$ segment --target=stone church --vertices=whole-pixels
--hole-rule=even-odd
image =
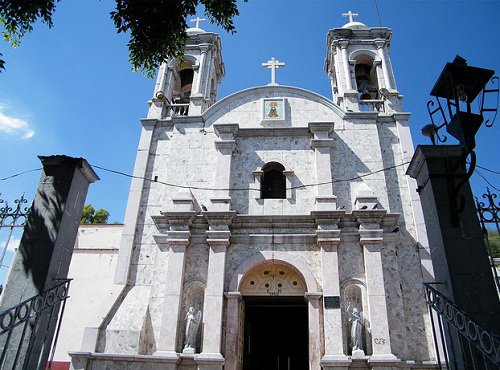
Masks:
[[[325,97],[299,87],[278,85],[280,62],[274,57],[262,65],[271,72],[270,84],[246,89],[217,100],[217,91],[225,73],[220,37],[197,27],[189,28],[184,60],[168,60],[161,66],[141,133],[113,281],[101,304],[88,308],[97,318],[85,326],[81,348],[70,348],[72,369],[286,370],[363,368],[368,369],[424,369],[436,367],[434,345],[422,283],[433,280],[429,249],[415,183],[404,173],[414,151],[409,128],[410,113],[404,113],[390,58],[391,29],[383,27],[371,28],[354,20],[350,11],[348,24],[327,32],[325,76],[331,83],[331,96]]]

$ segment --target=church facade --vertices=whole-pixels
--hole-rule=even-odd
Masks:
[[[391,29],[369,27],[353,20],[350,14],[350,23],[328,31],[325,70],[331,85],[332,97],[276,83],[275,70],[284,64],[273,58],[262,65],[272,70],[271,84],[242,90],[216,102],[217,89],[225,73],[219,36],[196,27],[189,29],[184,61],[168,60],[161,66],[146,119],[141,119],[142,129],[117,260],[114,282],[93,322],[86,324],[81,350],[72,352],[72,369],[192,369],[215,370],[384,368],[424,369],[436,367],[434,346],[422,282],[432,280],[429,250],[415,183],[404,173],[414,150],[409,129],[409,113],[404,113],[390,58]]]

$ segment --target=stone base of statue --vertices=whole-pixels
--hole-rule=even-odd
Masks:
[[[185,347],[182,352],[184,354],[193,354],[195,353],[195,349],[191,347]]]
[[[352,353],[351,358],[353,359],[364,358],[365,356],[365,354],[363,350],[359,349],[355,350],[353,350]]]

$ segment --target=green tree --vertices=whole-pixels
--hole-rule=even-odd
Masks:
[[[498,233],[491,231],[489,231],[488,236],[488,241],[491,252],[494,258],[500,258],[500,237]]]
[[[91,204],[86,204],[83,208],[80,224],[108,224],[109,212],[101,208],[96,211]]]
[[[151,77],[158,66],[169,56],[180,57],[187,38],[185,31],[187,26],[186,17],[196,14],[196,7],[201,4],[205,7],[205,16],[213,23],[217,24],[227,31],[233,33],[234,29],[233,18],[239,14],[236,4],[236,0],[116,0],[116,9],[109,14],[119,33],[129,33],[129,59],[133,69],[141,71]],[[50,28],[53,26],[52,17],[59,0],[0,0],[0,28],[3,38],[14,47],[19,46],[21,38],[27,33],[33,31],[33,24],[39,19]],[[0,58],[0,73],[6,63]]]

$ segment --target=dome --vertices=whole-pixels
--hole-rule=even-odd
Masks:
[[[203,29],[195,27],[191,28],[188,28],[186,31],[186,32],[188,35],[192,35],[202,33],[207,33]]]
[[[344,29],[363,30],[369,29],[369,27],[364,24],[360,22],[357,22],[353,21],[348,23],[341,27]]]

